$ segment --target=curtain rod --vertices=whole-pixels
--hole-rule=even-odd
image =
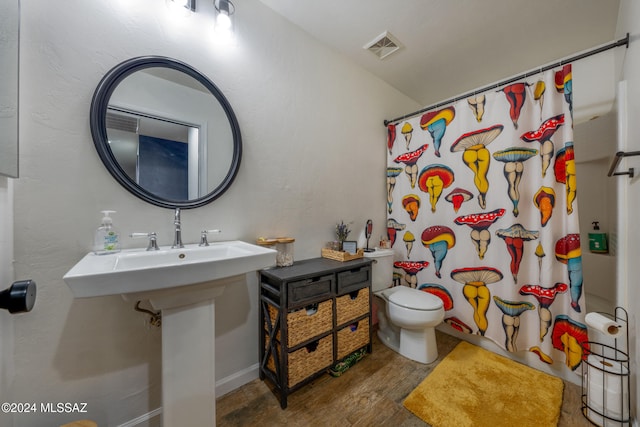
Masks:
[[[475,90],[459,96],[429,106],[417,111],[389,120],[384,120],[385,126],[420,114],[448,104],[453,103],[479,93],[486,92],[517,81],[535,74],[541,73],[566,64],[572,62],[603,52],[610,49],[624,45],[628,48],[629,44],[629,33],[627,33],[625,38],[619,40],[588,51],[543,67],[499,82],[483,88]]]

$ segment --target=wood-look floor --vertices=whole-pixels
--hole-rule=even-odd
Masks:
[[[335,378],[326,374],[288,396],[288,409],[282,410],[277,396],[272,391],[268,383],[257,379],[217,399],[217,426],[425,426],[426,424],[403,407],[402,403],[406,397],[426,376],[437,364],[426,366],[404,358],[383,345],[374,333],[373,351],[340,377]],[[575,427],[592,425],[581,415],[581,387],[565,381],[564,397],[559,427]],[[459,339],[437,331],[437,339],[440,361],[456,346]]]

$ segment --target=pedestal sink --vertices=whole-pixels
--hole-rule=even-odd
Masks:
[[[208,246],[186,245],[181,249],[162,248],[158,251],[147,251],[143,249],[127,250],[114,254],[104,255],[87,254],[63,277],[75,298],[86,298],[120,294],[126,301],[148,300],[155,309],[162,311],[162,357],[163,427],[215,426],[215,298],[223,293],[226,286],[245,282],[245,273],[275,265],[276,251],[240,241],[213,242]]]

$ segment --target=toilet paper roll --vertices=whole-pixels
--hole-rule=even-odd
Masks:
[[[629,373],[627,368],[618,362],[604,358],[591,355],[587,358],[587,365],[588,367],[585,379],[587,383],[588,409],[587,414],[590,420],[601,426],[606,426],[621,425],[618,423],[612,423],[612,420],[625,420],[629,418],[628,395],[628,377]]]
[[[599,313],[595,312],[591,312],[586,314],[585,319],[586,324],[592,328],[605,334],[612,337],[616,336],[621,330],[621,325],[620,325],[609,318]]]

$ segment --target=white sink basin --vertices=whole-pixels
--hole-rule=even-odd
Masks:
[[[100,255],[89,253],[62,277],[76,298],[80,298],[146,292],[210,282],[255,271],[275,264],[275,250],[239,241],[212,242],[210,246],[202,247],[195,244],[187,245],[181,249],[162,248],[157,251],[147,251],[143,249],[124,250],[116,254]]]

